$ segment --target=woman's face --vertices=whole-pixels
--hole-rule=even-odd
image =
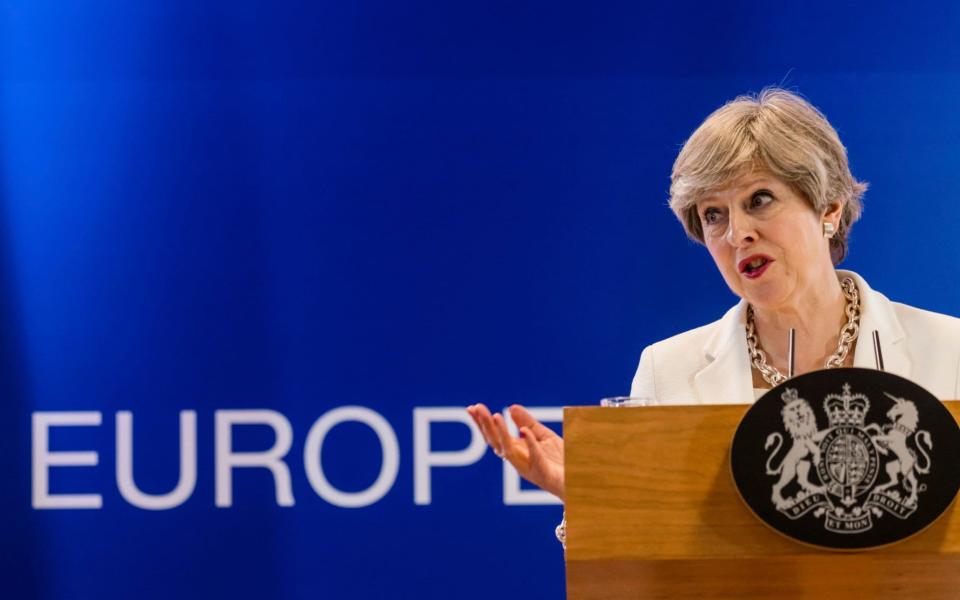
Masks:
[[[817,214],[801,195],[770,173],[755,170],[733,179],[728,186],[701,200],[696,205],[703,229],[705,244],[726,282],[734,293],[750,302],[758,310],[775,310],[789,308],[822,286],[835,282],[828,241],[823,235],[822,223],[827,220],[837,225],[840,215],[840,205],[824,215]]]

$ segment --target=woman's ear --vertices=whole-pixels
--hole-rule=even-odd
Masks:
[[[844,202],[838,199],[827,206],[822,217],[822,222],[831,222],[834,226],[835,230],[839,230],[840,223],[844,206]]]

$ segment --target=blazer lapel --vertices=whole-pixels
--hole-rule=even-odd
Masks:
[[[854,367],[876,368],[873,343],[873,331],[878,331],[885,371],[909,378],[912,374],[912,364],[906,349],[906,336],[890,301],[883,295],[871,289],[867,283],[858,274],[848,271],[839,271],[840,276],[851,276],[857,284],[861,302],[861,315],[859,335],[854,356]]]
[[[742,300],[722,317],[714,334],[706,343],[703,350],[706,366],[694,375],[694,386],[698,396],[697,401],[702,404],[716,404],[749,403],[753,402],[752,379],[745,338],[745,320],[746,302]]]

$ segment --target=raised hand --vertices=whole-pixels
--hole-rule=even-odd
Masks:
[[[501,414],[492,414],[484,404],[474,404],[466,410],[479,427],[486,441],[497,455],[510,462],[522,477],[563,500],[564,494],[564,444],[562,438],[534,418],[526,409],[519,405],[513,405],[509,408],[511,417],[519,429],[520,437],[516,439],[510,435],[506,422]]]

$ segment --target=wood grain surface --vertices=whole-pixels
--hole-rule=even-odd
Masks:
[[[881,549],[850,553],[833,552],[805,546],[774,532],[751,513],[736,492],[729,469],[728,451],[736,427],[748,405],[714,405],[706,406],[626,408],[566,408],[563,416],[566,453],[567,579],[569,598],[910,598],[960,598],[960,520],[954,506],[927,530],[905,541]],[[955,419],[960,412],[960,402],[946,402]]]

